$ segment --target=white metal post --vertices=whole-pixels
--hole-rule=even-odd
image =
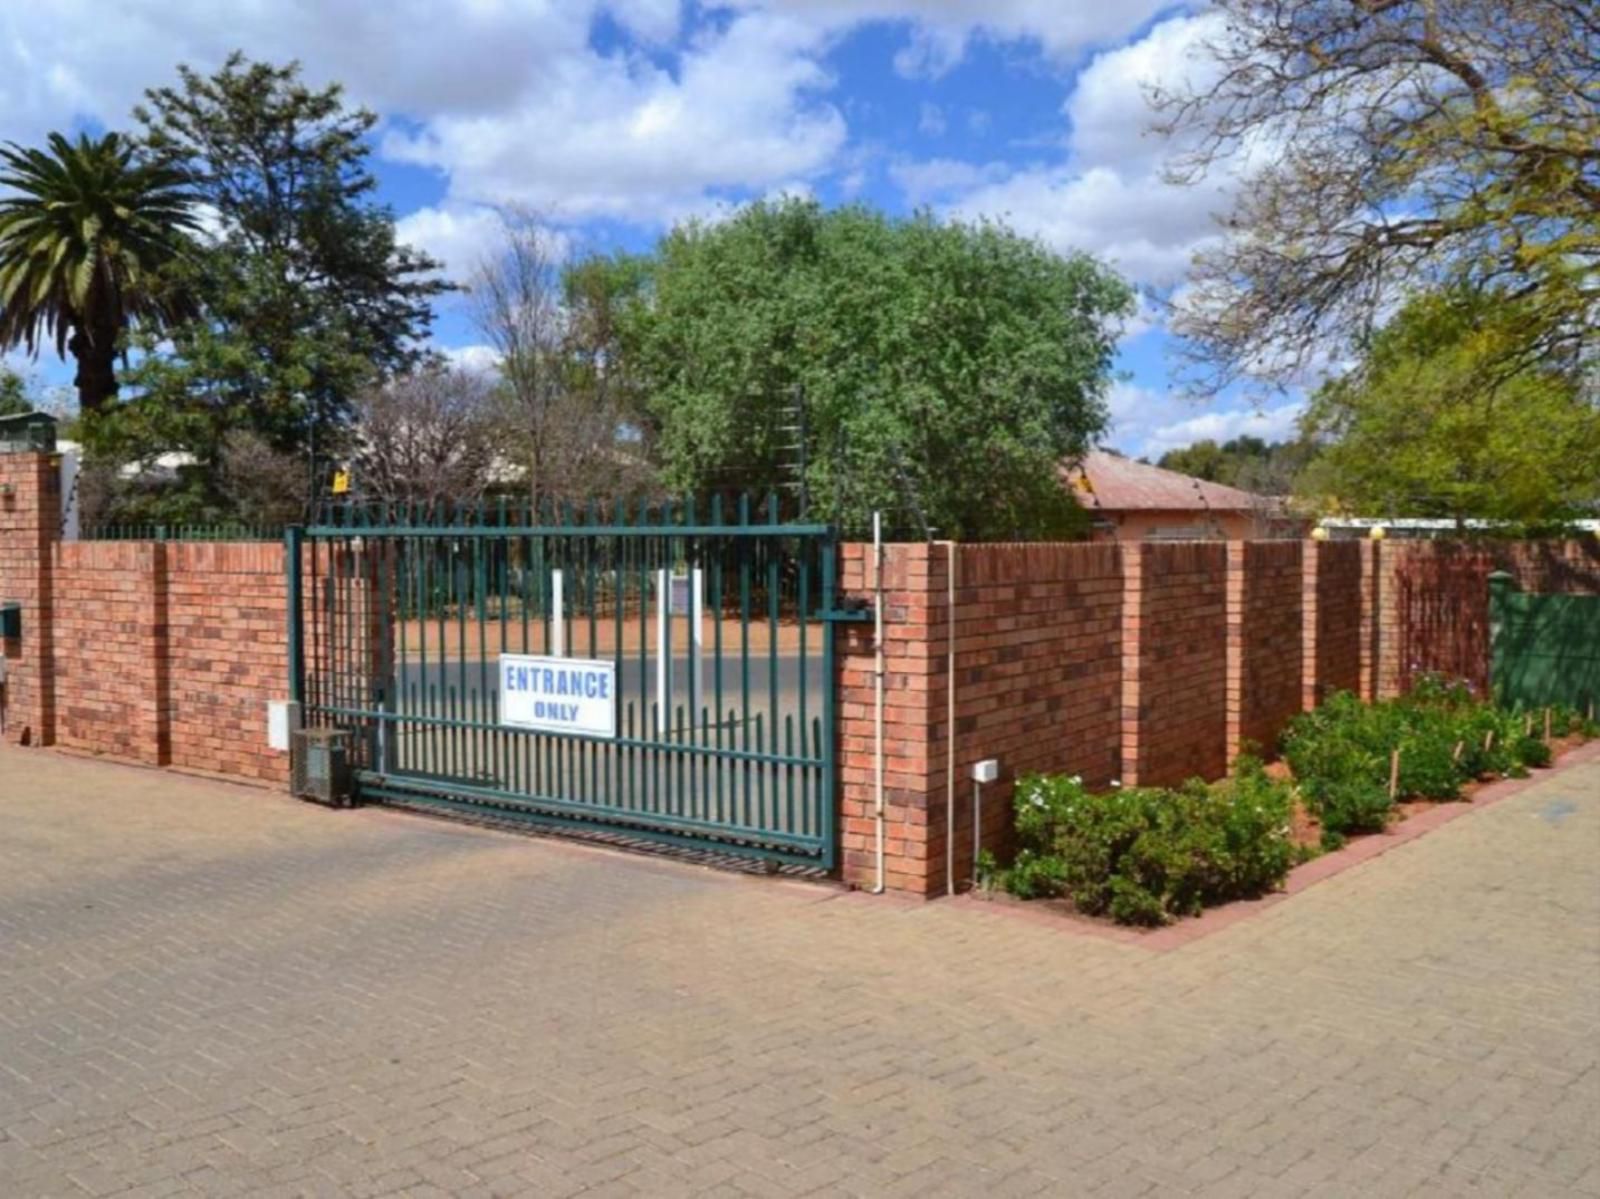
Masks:
[[[556,569],[551,571],[552,589],[552,610],[553,614],[551,655],[557,657],[565,657],[564,586],[563,570]]]
[[[695,567],[691,572],[691,609],[689,623],[690,678],[696,705],[704,707],[704,688],[703,654],[704,638],[704,605],[703,570]],[[691,726],[700,717],[697,711],[690,713]]]
[[[670,720],[670,669],[668,631],[671,604],[670,573],[667,569],[659,569],[656,573],[656,599],[655,698],[658,727],[664,728]]]

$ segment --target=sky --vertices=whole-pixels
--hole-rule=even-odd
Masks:
[[[257,60],[301,60],[310,83],[338,81],[379,116],[372,161],[382,201],[394,208],[401,237],[440,258],[451,276],[464,275],[492,243],[498,204],[534,209],[569,248],[645,248],[676,220],[716,217],[751,199],[796,192],[833,204],[859,200],[899,214],[924,206],[949,217],[995,217],[1061,251],[1088,250],[1119,268],[1146,296],[1120,341],[1107,445],[1151,457],[1204,437],[1289,436],[1300,402],[1293,395],[1257,404],[1233,395],[1201,403],[1179,396],[1163,303],[1181,288],[1190,256],[1211,240],[1242,174],[1228,168],[1187,189],[1162,182],[1161,164],[1174,148],[1148,133],[1147,85],[1205,79],[1199,44],[1216,22],[1201,4],[1154,0],[388,0],[56,0],[0,3],[0,140],[35,144],[51,129],[124,128],[143,88],[174,82],[177,63],[210,70],[236,47]],[[435,340],[468,362],[484,356],[458,299],[441,303]],[[43,356],[38,362],[10,360],[46,388],[69,380],[71,370]]]

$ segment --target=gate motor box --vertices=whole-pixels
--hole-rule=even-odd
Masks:
[[[347,807],[353,805],[353,792],[349,756],[349,733],[345,730],[316,728],[296,730],[291,738],[291,790],[297,797],[333,807]]]

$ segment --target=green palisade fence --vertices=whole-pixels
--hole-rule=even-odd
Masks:
[[[362,796],[546,824],[566,825],[827,870],[835,860],[834,621],[835,540],[828,526],[782,521],[776,497],[680,503],[543,508],[498,503],[447,507],[340,507],[321,512],[315,526],[289,532],[291,688],[308,724],[352,731]],[[614,670],[616,732],[610,737],[510,727],[501,713],[502,653],[606,662]],[[683,606],[699,582],[699,621]],[[700,630],[700,653],[688,644],[694,627]]]
[[[1525,593],[1518,591],[1511,575],[1501,572],[1490,575],[1491,683],[1497,700],[1506,706],[1532,708],[1562,702],[1583,711],[1600,710],[1600,596]]]

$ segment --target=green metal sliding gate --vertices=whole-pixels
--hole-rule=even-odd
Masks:
[[[291,691],[308,726],[349,729],[360,798],[604,832],[830,870],[835,860],[834,643],[835,542],[827,526],[780,522],[775,499],[753,515],[749,501],[713,500],[699,512],[694,504],[556,513],[493,506],[440,510],[346,507],[327,511],[314,526],[289,533]],[[561,719],[576,712],[587,680],[586,711],[611,718],[604,732],[517,723],[535,707],[512,694],[531,677]]]

